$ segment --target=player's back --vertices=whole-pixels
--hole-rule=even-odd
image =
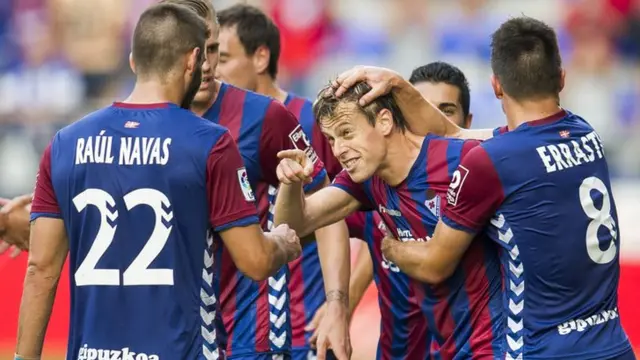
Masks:
[[[71,308],[68,358],[93,358],[204,359],[208,352],[217,352],[216,340],[210,318],[215,316],[215,299],[212,286],[211,240],[206,239],[209,226],[206,181],[207,160],[213,146],[227,130],[197,117],[190,112],[172,104],[160,104],[145,106],[115,103],[61,130],[51,143],[51,178],[68,234],[70,243]]]
[[[611,358],[628,350],[630,345],[618,318],[617,292],[619,276],[619,232],[616,209],[612,194],[608,168],[601,140],[592,127],[580,117],[570,113],[563,112],[549,118],[521,125],[515,130],[492,139],[482,145],[493,163],[504,192],[504,200],[492,221],[487,233],[506,249],[502,255],[506,278],[505,302],[509,312],[510,355],[517,356],[521,353],[527,358],[598,359]]]
[[[380,331],[376,359],[395,360],[430,359],[431,339],[427,320],[422,311],[421,301],[424,297],[423,284],[416,280],[410,278],[405,274],[393,263],[387,260],[382,253],[381,246],[385,231],[385,226],[377,212],[373,211],[360,211],[353,214],[346,219],[350,235],[362,239],[367,245],[372,260],[374,280],[378,291],[378,301],[381,318]]]

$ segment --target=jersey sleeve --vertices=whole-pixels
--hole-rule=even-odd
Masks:
[[[347,172],[344,170],[337,175],[333,181],[331,186],[338,188],[346,192],[351,196],[357,200],[361,205],[360,211],[368,211],[375,210],[375,208],[366,194],[364,190],[364,184],[355,183],[350,177]]]
[[[322,162],[311,145],[296,117],[277,101],[272,101],[266,110],[260,142],[260,161],[263,171],[263,176],[267,183],[277,187],[279,183],[276,173],[276,169],[279,162],[277,155],[281,150],[296,149],[303,150],[314,164],[313,181],[305,186],[305,192],[316,188],[323,182],[327,175]]]
[[[39,170],[36,178],[36,182],[31,209],[31,221],[32,221],[40,217],[62,218],[61,211],[53,187],[51,173],[51,143],[46,148],[42,156],[39,166]]]
[[[234,227],[245,226],[259,223],[254,197],[240,153],[236,144],[229,133],[225,132],[216,143],[211,150],[208,157],[206,169],[206,180],[207,196],[209,207],[209,218],[211,225],[215,231],[221,231]]]
[[[504,190],[498,172],[489,156],[483,147],[479,146],[472,149],[463,159],[453,175],[447,194],[447,203],[443,211],[442,220],[451,227],[471,233],[476,233],[482,229],[504,200]]]

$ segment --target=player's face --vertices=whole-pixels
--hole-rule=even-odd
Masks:
[[[462,106],[460,102],[460,90],[455,86],[445,83],[419,82],[414,85],[422,95],[422,96],[430,101],[449,119],[460,127],[467,128],[470,126],[471,117],[470,115],[466,117],[464,115]]]
[[[214,21],[209,21],[210,35],[205,44],[205,52],[204,56],[205,62],[203,63],[201,81],[199,88],[192,102],[200,104],[208,104],[215,95],[216,87],[215,88],[214,77],[215,69],[218,63],[219,53],[219,44],[218,40],[219,34],[219,28]]]
[[[236,26],[220,28],[220,59],[215,74],[216,78],[222,81],[243,89],[255,91],[257,86],[257,73],[253,61],[253,57],[247,54],[237,35]]]
[[[338,109],[334,118],[323,120],[320,123],[321,130],[329,141],[334,155],[349,174],[353,181],[360,183],[373,176],[380,166],[386,154],[385,139],[378,126],[371,125],[364,114],[353,105],[342,105],[343,109]]]

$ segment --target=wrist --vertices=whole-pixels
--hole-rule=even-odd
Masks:
[[[4,236],[7,230],[8,222],[8,218],[7,214],[3,213],[0,213],[0,237]]]
[[[341,290],[331,290],[325,293],[326,298],[325,302],[326,302],[328,306],[340,306],[348,309],[349,301],[348,292]]]
[[[14,356],[14,360],[41,360],[41,357],[39,356],[34,356],[36,357],[30,356],[22,356],[18,354],[15,354]]]

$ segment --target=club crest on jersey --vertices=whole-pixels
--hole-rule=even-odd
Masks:
[[[134,129],[139,127],[140,123],[135,121],[127,121],[124,125],[125,128]]]
[[[439,217],[440,215],[440,197],[432,190],[428,190],[426,196],[427,194],[427,200],[423,203],[426,207],[435,217]]]
[[[244,196],[247,201],[255,201],[255,198],[249,181],[247,172],[245,167],[241,167],[237,171],[238,180]]]

